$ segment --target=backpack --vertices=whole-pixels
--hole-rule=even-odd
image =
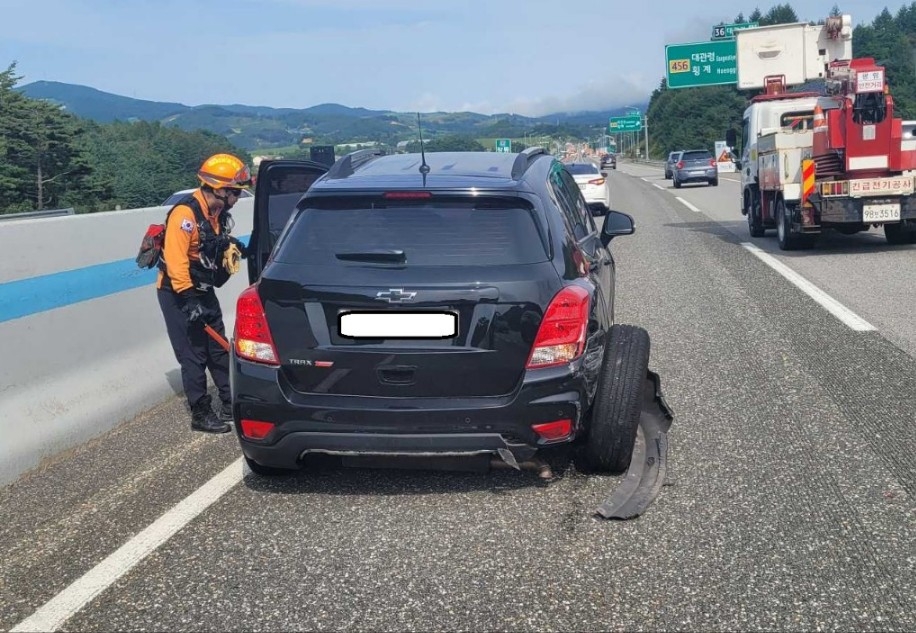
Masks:
[[[135,261],[140,269],[151,269],[157,266],[161,267],[166,227],[170,215],[176,206],[183,205],[189,206],[193,211],[198,227],[202,229],[202,237],[213,235],[213,231],[203,215],[199,205],[193,195],[189,195],[183,199],[178,201],[166,214],[165,222],[160,224],[150,224],[142,239]],[[224,221],[231,221],[227,217]]]
[[[144,269],[151,269],[158,265],[164,244],[165,230],[166,224],[150,224],[142,239],[139,251],[135,260],[139,268]]]

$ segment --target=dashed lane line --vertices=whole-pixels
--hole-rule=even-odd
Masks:
[[[688,208],[692,211],[699,213],[702,212],[698,208],[680,196],[676,196],[677,201],[678,200]]]

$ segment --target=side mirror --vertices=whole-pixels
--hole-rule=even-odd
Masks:
[[[726,131],[726,144],[730,147],[736,147],[737,137],[736,133],[734,129],[730,129]]]
[[[600,237],[602,244],[606,247],[613,238],[617,236],[629,235],[635,233],[635,226],[632,216],[618,211],[611,210],[605,215]]]

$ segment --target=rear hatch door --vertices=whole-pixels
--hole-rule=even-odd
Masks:
[[[688,151],[684,152],[680,160],[684,163],[683,169],[688,171],[689,174],[704,175],[708,169],[714,166],[712,164],[714,160],[712,154],[707,151]]]
[[[294,390],[304,393],[413,398],[484,397],[511,394],[520,382],[544,311],[562,282],[550,259],[544,224],[531,204],[518,197],[438,197],[430,201],[369,199],[340,202],[340,198],[323,209],[320,198],[304,200],[305,210],[296,216],[260,282],[259,291],[281,361],[283,377]]]
[[[249,240],[248,270],[250,283],[254,283],[263,269],[278,238],[303,194],[310,188],[311,184],[328,170],[328,166],[317,162],[305,160],[263,160],[259,166],[256,183],[252,233]]]

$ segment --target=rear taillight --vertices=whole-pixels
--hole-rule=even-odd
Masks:
[[[712,167],[716,167],[716,162],[714,159],[710,159],[710,166]]]
[[[249,439],[258,440],[265,438],[273,429],[275,424],[271,422],[246,419],[241,419],[240,424],[243,436]]]
[[[572,285],[564,288],[554,297],[547,309],[538,331],[526,368],[531,369],[562,365],[575,359],[583,353],[586,331],[589,315],[589,294],[583,287]]]
[[[237,355],[248,360],[273,365],[279,365],[278,355],[274,345],[262,304],[259,297],[256,286],[251,286],[242,292],[237,301],[236,317],[234,335],[235,350]]]
[[[590,180],[589,179],[588,184],[593,185],[602,185],[606,182],[604,178],[599,178],[597,179]]]
[[[677,170],[678,169],[682,169],[684,167],[684,163],[683,161],[679,161],[676,165]]]
[[[532,425],[532,430],[534,430],[543,441],[555,441],[568,438],[572,432],[572,419],[562,419],[554,421]]]

